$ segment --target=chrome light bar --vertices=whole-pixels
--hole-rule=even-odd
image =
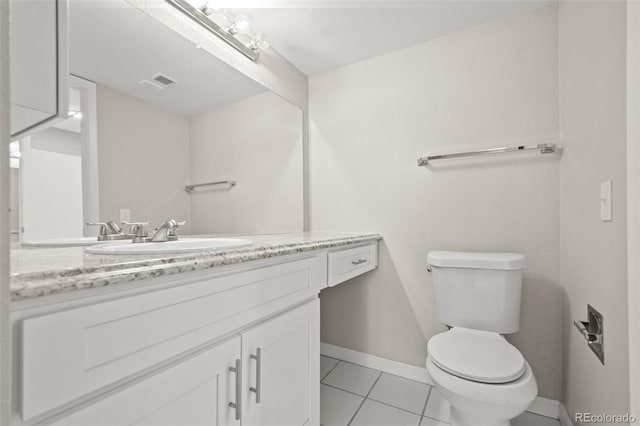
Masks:
[[[209,19],[185,0],[165,0],[169,3],[188,16],[196,22],[217,36],[232,47],[254,62],[258,60],[259,56],[259,51],[253,50],[247,46],[213,21]]]

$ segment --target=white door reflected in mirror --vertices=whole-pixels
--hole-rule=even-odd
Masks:
[[[19,189],[20,196],[14,199],[10,210],[19,222],[17,229],[21,235],[20,242],[27,245],[36,245],[48,241],[79,241],[96,235],[96,230],[86,226],[85,223],[96,220],[98,213],[97,146],[95,134],[96,113],[95,84],[70,75],[68,119],[60,122],[55,125],[20,140],[19,149],[12,153],[15,158],[11,165],[19,171],[11,174],[11,179],[19,179],[12,186]]]

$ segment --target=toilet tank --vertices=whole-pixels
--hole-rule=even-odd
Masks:
[[[496,253],[433,251],[428,254],[428,262],[431,267],[438,318],[448,326],[490,331],[504,334],[516,332],[519,328],[522,280],[522,270],[526,267],[524,256],[516,253]]]

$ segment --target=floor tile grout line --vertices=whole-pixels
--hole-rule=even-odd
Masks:
[[[406,409],[401,407],[396,406],[386,402],[378,400],[374,398],[361,395],[356,393],[330,384],[322,383],[323,386],[326,386],[337,390],[342,391],[361,398],[368,399],[371,401],[393,408],[403,411],[410,414],[416,415],[422,417],[422,415]],[[374,383],[374,387],[377,382]],[[424,409],[421,411],[424,412]]]
[[[408,410],[405,408],[399,407],[386,402],[381,401],[370,397],[369,397],[365,399],[367,399],[374,402],[393,408],[418,416],[421,416],[421,414]]]
[[[357,396],[361,398],[365,398],[365,396],[356,393],[352,391],[346,390],[337,386],[325,383],[322,383],[320,384],[338,390]]]
[[[426,415],[422,416],[428,418],[429,418],[429,419],[438,421],[439,422],[448,424],[451,422],[446,421],[436,418]]]
[[[338,361],[325,375],[321,377],[320,381],[322,384],[322,382],[337,366],[342,362],[343,362],[342,360],[338,360]]]
[[[433,391],[433,387],[430,387],[427,397],[425,401],[421,415],[421,418],[425,416],[426,409],[429,399],[430,398]]]
[[[371,392],[376,385],[383,373],[384,372],[380,371],[378,376],[369,390],[365,396],[363,400],[356,411],[353,415],[350,420],[347,424],[347,426],[350,426],[353,421],[361,409],[364,403],[368,398]]]

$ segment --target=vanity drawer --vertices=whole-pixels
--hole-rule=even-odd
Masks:
[[[373,243],[364,246],[328,253],[328,283],[329,287],[339,284],[347,280],[364,273],[377,267],[377,243]]]
[[[29,419],[123,380],[146,369],[227,334],[315,295],[326,283],[326,257],[316,256],[285,263],[237,272],[219,273],[211,272],[211,277],[199,275],[190,279],[182,278],[169,288],[23,320],[21,324],[21,413],[24,420]]]

